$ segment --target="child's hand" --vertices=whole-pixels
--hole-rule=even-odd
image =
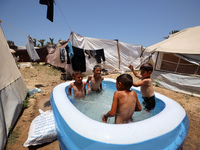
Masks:
[[[106,113],[104,116],[103,114],[102,121],[104,123],[108,122],[107,121],[107,118]]]
[[[69,95],[69,98],[72,99],[74,97],[71,95]]]
[[[88,94],[91,90],[91,88],[87,88],[89,89],[85,92]]]
[[[131,70],[133,70],[133,65],[129,65],[128,68]]]

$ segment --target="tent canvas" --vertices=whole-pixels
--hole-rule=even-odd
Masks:
[[[4,149],[7,138],[9,132],[9,128],[13,126],[17,119],[22,109],[22,102],[25,98],[27,94],[27,89],[25,85],[21,75],[18,69],[11,53],[8,45],[2,30],[0,26],[0,69],[0,120],[0,149]]]
[[[152,56],[151,62],[152,60],[154,65],[154,70],[152,74],[152,78],[155,83],[159,85],[172,90],[195,95],[200,97],[200,39],[200,26],[188,28],[171,35],[169,38],[163,41],[146,48],[144,52],[144,57],[147,58],[151,53],[156,52]]]
[[[112,72],[115,70],[121,71],[125,71],[128,69],[128,65],[132,63],[135,67],[136,66],[140,64],[140,58],[142,46],[125,43],[117,40],[111,40],[101,39],[86,37],[80,35],[73,32],[71,32],[70,37],[69,39],[74,47],[85,50],[95,50],[104,49],[105,61],[101,61],[101,63],[97,63],[96,58],[92,57],[90,59],[86,53],[85,52],[86,60],[86,70],[83,74],[92,74],[93,67],[97,64],[101,66],[102,68]],[[49,53],[48,56],[48,60],[47,62],[55,66],[63,68],[66,70],[66,73],[72,74],[73,70],[71,64],[67,64],[67,62],[66,61],[62,63],[60,61],[60,48],[62,48],[66,47],[66,44],[63,45],[55,49],[51,48],[48,49]]]

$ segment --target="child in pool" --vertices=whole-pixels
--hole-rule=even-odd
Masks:
[[[134,90],[130,90],[131,87],[133,83],[133,79],[132,79],[131,75],[127,74],[123,74],[119,76],[118,76],[116,80],[116,83],[117,91],[115,91],[113,98],[112,108],[111,109],[108,113],[103,115],[102,121],[105,123],[106,122],[108,117],[114,117],[115,115],[115,123],[117,124],[121,124],[130,122],[132,120],[132,116],[135,111],[141,111],[141,106],[136,93]]]
[[[153,66],[149,63],[146,63],[144,64],[140,67],[141,75],[139,74],[134,70],[132,65],[129,65],[129,67],[132,71],[135,76],[140,79],[142,80],[136,83],[132,83],[134,84],[132,85],[136,87],[141,86],[141,91],[142,97],[144,101],[143,104],[145,105],[145,109],[150,110],[154,109],[155,105],[155,100],[154,91],[152,83],[150,76],[153,70]]]
[[[84,98],[86,94],[86,85],[87,85],[89,89],[89,85],[85,82],[82,81],[83,77],[82,76],[82,72],[80,71],[75,71],[73,74],[73,80],[74,78],[75,82],[71,83],[68,89],[68,93],[70,97],[71,95],[71,89],[73,89],[74,98]]]
[[[91,90],[94,91],[102,91],[102,82],[104,79],[101,75],[101,67],[99,65],[95,65],[93,69],[93,73],[95,73],[93,75],[89,75],[88,78],[86,82],[89,83],[89,80],[91,85]]]

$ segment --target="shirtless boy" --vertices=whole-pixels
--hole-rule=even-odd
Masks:
[[[91,90],[94,91],[102,91],[102,82],[104,79],[105,78],[101,77],[101,67],[99,65],[95,65],[93,69],[93,75],[89,75],[87,81],[85,82],[89,83],[90,80]]]
[[[142,80],[136,83],[132,83],[134,84],[132,85],[136,87],[141,86],[141,91],[142,97],[144,101],[143,104],[144,102],[145,107],[147,110],[151,110],[154,109],[156,101],[155,103],[155,100],[154,91],[152,83],[150,76],[153,70],[153,66],[149,63],[146,63],[144,64],[140,67],[141,75],[139,74],[134,70],[132,65],[129,65],[129,67],[132,71],[135,76],[140,79]]]
[[[71,83],[68,89],[68,93],[70,97],[71,95],[71,89],[73,89],[74,98],[84,98],[86,94],[86,84],[89,88],[89,85],[85,82],[82,81],[83,77],[82,76],[82,72],[80,71],[75,71],[73,74],[73,80],[74,78],[75,82]]]
[[[116,82],[116,86],[118,91],[115,91],[113,98],[112,108],[111,109],[108,113],[103,115],[102,121],[105,123],[106,122],[108,117],[114,117],[115,115],[115,123],[117,124],[121,124],[130,122],[132,120],[132,116],[135,111],[141,111],[141,106],[136,93],[134,90],[130,90],[131,87],[133,83],[133,81],[132,77],[128,74],[123,74],[119,76],[118,75]]]

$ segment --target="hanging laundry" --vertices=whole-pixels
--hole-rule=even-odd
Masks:
[[[48,19],[52,22],[53,22],[53,18],[54,6],[54,0],[40,0],[40,4],[45,5],[47,5],[47,19]]]
[[[101,57],[104,62],[105,60],[104,49],[99,49],[101,50],[96,50],[96,54],[95,57],[97,61],[97,63],[101,63]]]
[[[66,48],[69,49],[67,51],[70,59],[73,59],[71,58],[75,55],[74,54],[72,46],[70,39],[69,41]]]
[[[34,47],[33,39],[29,36],[27,40],[26,48],[29,56],[31,60],[31,61],[35,61],[40,59],[40,58],[37,53]]]
[[[66,60],[66,58],[65,58],[67,55],[65,48],[60,48],[60,57],[61,63],[65,62]]]
[[[77,48],[73,46],[72,46],[74,53],[74,55],[72,59],[72,66],[73,70],[77,71],[78,70],[82,71],[83,72],[87,71],[86,70],[86,63],[84,51],[83,49]]]

